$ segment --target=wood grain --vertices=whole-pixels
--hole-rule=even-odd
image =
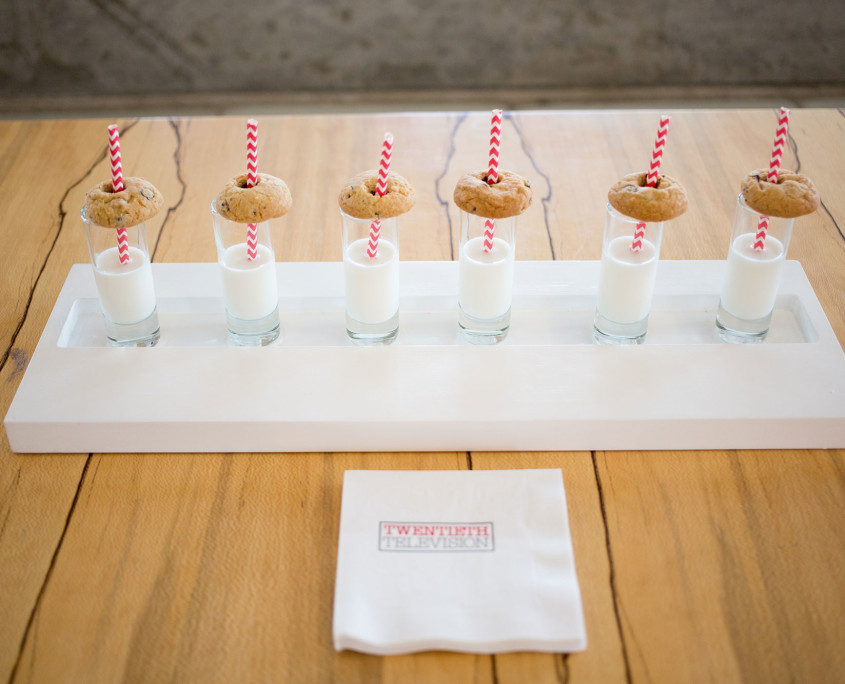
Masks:
[[[845,456],[842,451],[384,454],[14,455],[3,438],[0,457],[0,681],[293,681],[393,682],[840,681],[845,678],[845,586],[840,577],[845,558]],[[467,469],[545,467],[562,469],[588,631],[589,649],[582,654],[502,654],[494,656],[436,653],[381,658],[332,650],[331,620],[342,473],[348,468]],[[460,173],[485,166],[489,113],[261,117],[258,167],[288,181],[295,203],[273,236],[280,261],[340,260],[336,195],[347,176],[376,165],[380,139],[389,129],[397,140],[392,168],[415,183],[418,204],[401,222],[401,257],[411,261],[455,258],[459,216],[450,195]],[[6,304],[0,313],[0,405],[5,413],[71,264],[88,260],[78,215],[86,188],[107,177],[105,120],[0,123],[0,184],[4,199],[0,283]],[[598,259],[607,188],[621,175],[644,167],[654,138],[658,112],[519,112],[506,116],[500,163],[532,180],[535,203],[520,220],[518,252],[523,259]],[[239,117],[120,121],[125,174],[150,178],[164,193],[167,207],[147,226],[155,262],[214,261],[209,204],[221,186],[245,166],[245,121]],[[724,259],[739,180],[750,168],[766,165],[775,123],[775,110],[674,112],[663,170],[687,185],[691,209],[666,228],[663,258]],[[811,175],[823,196],[824,208],[798,221],[789,257],[800,259],[841,342],[845,342],[845,202],[839,190],[845,171],[845,118],[840,111],[795,110],[785,164]]]
[[[841,569],[845,560],[845,459],[841,451],[600,453],[596,456],[598,475],[603,494],[614,572],[614,589],[634,681],[707,681],[840,682],[845,668],[845,620],[845,593]]]

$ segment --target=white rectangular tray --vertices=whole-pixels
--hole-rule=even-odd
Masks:
[[[16,452],[192,452],[692,449],[845,447],[845,356],[799,263],[787,261],[769,339],[758,345],[730,345],[720,342],[713,326],[724,261],[665,261],[660,264],[647,342],[638,347],[609,347],[592,344],[592,322],[599,262],[517,262],[511,334],[496,347],[475,347],[461,340],[456,323],[457,264],[453,262],[402,262],[399,339],[392,347],[363,348],[352,345],[345,333],[341,263],[278,263],[282,340],[275,346],[250,349],[227,347],[221,288],[217,264],[153,264],[163,336],[157,348],[107,348],[90,265],[73,265],[4,422],[10,443]]]

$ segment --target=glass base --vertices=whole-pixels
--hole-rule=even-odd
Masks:
[[[494,319],[479,319],[469,315],[458,305],[458,321],[459,327],[464,336],[470,343],[480,345],[491,345],[498,344],[506,338],[509,330],[511,313],[510,309],[504,314]]]
[[[647,334],[648,322],[648,316],[638,321],[631,323],[620,323],[610,320],[597,311],[594,320],[594,330],[593,339],[597,344],[618,345],[634,345],[643,343]]]
[[[379,323],[373,324],[363,323],[352,318],[346,313],[346,321],[347,333],[350,338],[355,344],[365,346],[384,345],[388,345],[394,342],[398,334],[399,315],[398,310],[389,320]]]
[[[279,339],[281,333],[277,306],[270,314],[259,319],[247,320],[238,318],[231,315],[227,311],[226,316],[228,331],[228,340],[231,345],[238,346],[267,346]]]
[[[160,327],[156,309],[144,320],[133,324],[121,324],[113,322],[104,316],[108,345],[114,347],[151,347],[156,345],[160,338]]]
[[[764,317],[752,320],[739,318],[725,310],[720,302],[716,317],[716,325],[719,336],[723,341],[734,344],[756,344],[764,341],[769,331],[772,315],[771,313]]]

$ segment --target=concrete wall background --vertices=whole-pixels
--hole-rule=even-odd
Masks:
[[[583,0],[579,3],[550,0],[359,0],[207,0],[192,2],[173,0],[0,0],[0,96],[9,97],[193,93],[518,88],[553,88],[632,85],[843,84],[845,80],[845,1],[727,0]]]

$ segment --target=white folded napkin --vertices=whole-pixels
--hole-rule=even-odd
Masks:
[[[335,648],[384,655],[430,650],[445,650],[484,653],[515,651],[573,652],[586,649],[586,634],[569,530],[562,475],[560,470],[513,470],[503,471],[347,471],[344,478],[335,593],[333,634]]]

